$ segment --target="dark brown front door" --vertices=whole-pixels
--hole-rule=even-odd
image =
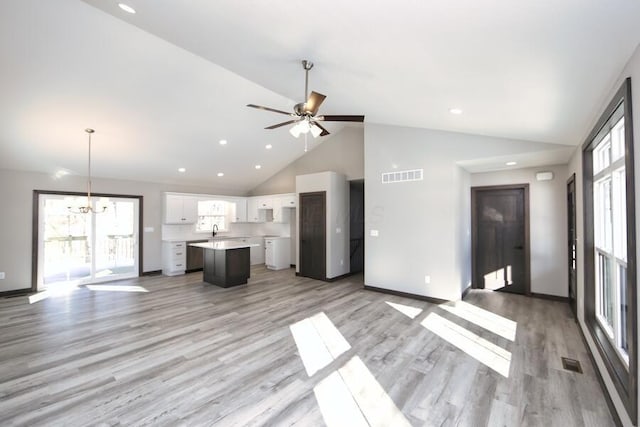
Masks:
[[[524,294],[529,294],[529,256],[528,221],[528,184],[509,186],[483,187],[472,188],[472,224],[474,287]]]
[[[325,234],[326,228],[326,192],[316,192],[312,193],[300,193],[300,268],[299,272],[301,276],[322,280],[326,280],[326,263],[325,258],[326,238]]]
[[[577,241],[576,226],[576,204],[575,181],[575,174],[567,181],[567,207],[568,221],[567,226],[568,236],[568,288],[569,302],[575,318],[577,319],[577,250],[576,245]]]

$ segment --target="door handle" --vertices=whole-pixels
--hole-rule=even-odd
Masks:
[[[524,249],[522,248],[524,247],[520,245],[518,246],[514,246],[513,249],[520,250]]]

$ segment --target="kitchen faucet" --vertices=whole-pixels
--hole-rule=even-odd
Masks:
[[[212,238],[213,237],[215,237],[218,231],[218,227],[217,224],[213,224]]]

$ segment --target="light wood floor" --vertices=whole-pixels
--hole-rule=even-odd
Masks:
[[[410,425],[513,426],[606,426],[614,424],[567,304],[499,293],[475,291],[464,302],[517,322],[515,342],[490,330],[498,318],[480,310],[471,310],[471,321],[434,304],[363,290],[361,275],[330,283],[295,277],[293,270],[273,272],[253,267],[249,285],[225,290],[201,283],[201,272],[178,277],[148,277],[114,284],[143,286],[149,293],[94,291],[82,288],[66,296],[58,296],[28,306],[22,297],[0,300],[0,425],[291,425],[312,426],[325,424],[320,406],[329,407],[314,390],[338,371],[348,383],[345,367],[358,358],[371,375],[370,382],[354,392],[353,384],[347,384],[368,423],[382,426],[386,422],[369,411],[395,405]],[[309,377],[289,325],[323,312],[351,347]],[[501,348],[509,361],[507,377],[471,356],[471,340],[482,345],[480,353]],[[465,345],[454,345],[426,326],[435,318]],[[581,360],[584,375],[562,370],[560,356]],[[421,310],[413,319],[398,310],[406,305]]]

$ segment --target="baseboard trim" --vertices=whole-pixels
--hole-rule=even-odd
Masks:
[[[0,298],[9,298],[27,295],[33,293],[32,289],[30,288],[26,288],[24,289],[20,289],[0,292]]]
[[[160,275],[162,274],[162,270],[152,270],[154,271],[150,271],[144,272],[143,271],[142,276],[153,276]]]
[[[446,300],[409,293],[393,290],[366,285],[364,285],[364,289],[366,290],[388,294],[393,295],[409,298],[416,299],[429,302],[436,304],[440,304],[445,303],[450,301]]]
[[[345,278],[354,274],[355,273],[347,273],[342,275],[331,278],[316,279],[312,278],[311,279],[324,281],[327,282],[334,282]],[[303,277],[308,277],[306,276],[302,276],[300,272],[296,272],[294,276]]]
[[[590,360],[596,374],[597,379],[605,397],[605,400],[614,422],[617,427],[622,427],[622,423],[618,413],[613,402],[599,370],[592,352],[588,344],[582,328],[576,319],[576,324]]]
[[[472,286],[470,285],[463,291],[461,295],[461,299],[464,300],[469,293],[472,288]]]
[[[535,293],[531,292],[529,296],[536,298],[549,300],[562,302],[567,303],[570,301],[568,297],[564,297],[546,294],[539,293]]]

